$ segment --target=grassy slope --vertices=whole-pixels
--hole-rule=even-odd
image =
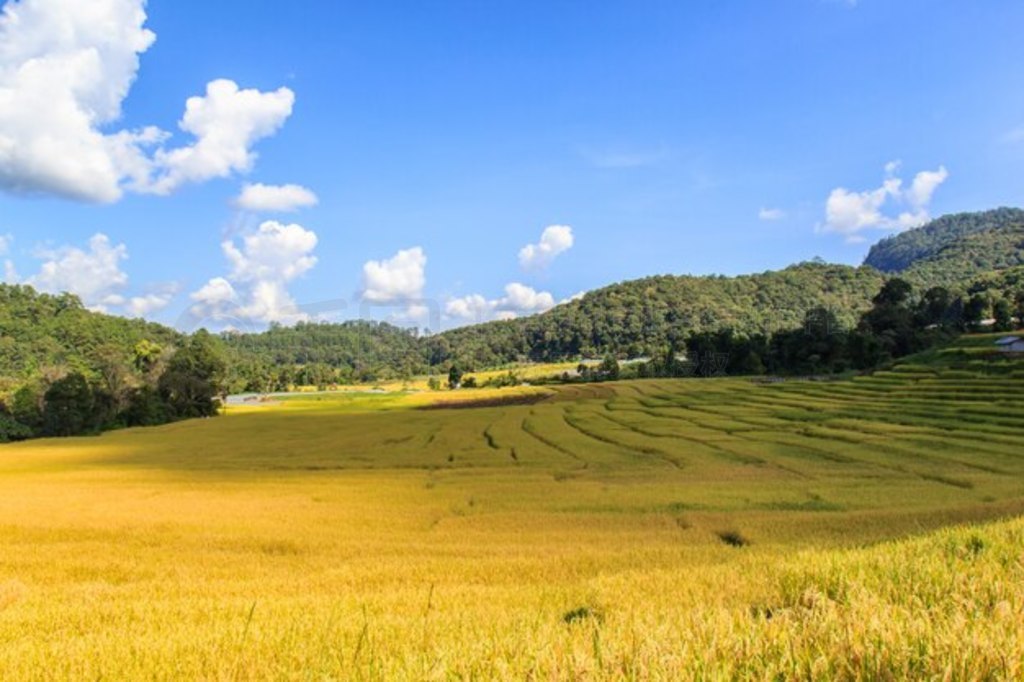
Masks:
[[[868,547],[859,546],[953,523],[995,519],[1024,511],[1024,361],[990,357],[991,338],[978,337],[867,378],[843,382],[760,385],[734,379],[628,382],[563,389],[546,403],[457,410],[413,410],[410,397],[348,396],[289,401],[275,408],[239,410],[228,417],[78,439],[0,446],[0,677],[142,677],[361,676],[380,678],[571,676],[794,676],[875,678],[882,669],[899,676],[1019,677],[1024,671],[1024,523],[1009,521]],[[720,541],[726,531],[753,543],[738,549]]]

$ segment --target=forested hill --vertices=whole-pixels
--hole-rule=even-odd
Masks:
[[[941,217],[921,227],[883,239],[870,249],[864,264],[886,273],[906,273],[928,284],[955,285],[977,274],[1024,264],[1024,210],[1006,207],[983,212],[954,214]]]
[[[275,325],[261,334],[224,335],[232,376],[247,390],[262,390],[285,387],[290,383],[319,384],[326,378],[345,383],[372,381],[382,377],[408,377],[428,371],[426,344],[415,329],[405,329],[386,323],[358,320],[335,324],[321,323],[299,323],[291,328]],[[268,378],[271,384],[261,383],[259,377]]]
[[[800,326],[808,309],[820,305],[834,309],[842,322],[852,325],[885,280],[882,274],[873,269],[812,262],[792,266],[783,270],[736,277],[659,276],[621,283],[590,292],[581,299],[557,307],[542,315],[508,321],[493,322],[449,331],[431,339],[440,354],[448,354],[468,366],[495,364],[520,357],[538,360],[551,360],[609,353],[633,356],[657,353],[673,343],[681,348],[686,335],[695,332],[730,328],[747,333],[766,333]]]
[[[53,370],[81,372],[88,375],[99,373],[113,363],[129,364],[141,341],[166,348],[178,345],[184,336],[168,327],[142,320],[100,314],[86,309],[78,298],[70,294],[52,295],[37,293],[31,287],[0,284],[0,388]]]

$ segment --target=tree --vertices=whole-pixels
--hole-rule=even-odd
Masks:
[[[449,371],[448,378],[448,387],[453,390],[458,389],[461,385],[463,374],[456,365],[452,365]]]
[[[94,421],[95,416],[94,412],[95,402],[93,392],[86,379],[81,373],[73,372],[53,383],[45,393],[42,417],[44,436],[66,437],[81,434],[98,426]]]
[[[905,356],[920,349],[920,340],[916,332],[915,317],[908,304],[913,289],[909,283],[899,278],[893,278],[887,282],[873,299],[873,307],[861,318],[860,329],[862,334],[869,333],[876,337],[881,351],[890,358]]]
[[[988,300],[983,294],[974,294],[964,303],[963,319],[964,323],[969,329],[976,330],[980,328],[985,317],[988,307]]]
[[[872,303],[876,306],[881,306],[885,305],[894,306],[900,306],[907,302],[912,294],[913,288],[910,283],[900,278],[892,278],[885,283],[877,295],[872,299]]]
[[[24,385],[14,393],[11,403],[11,414],[14,419],[34,433],[42,430],[43,418],[43,391],[36,383]]]
[[[620,375],[620,366],[617,359],[614,355],[608,354],[602,361],[597,370],[601,379],[614,381],[619,379]]]
[[[1010,304],[1006,299],[1000,298],[994,304],[992,310],[994,321],[994,330],[1001,332],[1011,331],[1014,329],[1013,314],[1012,308]]]
[[[136,369],[144,374],[148,373],[152,368],[158,364],[163,353],[163,348],[158,344],[147,339],[143,339],[134,346],[132,354],[133,363]]]
[[[917,325],[923,329],[933,325],[946,326],[950,323],[950,311],[954,300],[951,294],[945,287],[934,287],[927,290],[917,305],[915,314]]]
[[[143,386],[133,390],[129,395],[128,404],[121,416],[126,426],[152,426],[167,423],[170,419],[167,405],[163,400],[157,390],[149,386]]]
[[[430,376],[427,381],[428,389],[432,391],[439,391],[441,388],[441,384],[440,379],[436,376]]]
[[[159,381],[160,394],[175,418],[189,418],[213,416],[217,413],[217,398],[221,397],[226,368],[224,359],[212,336],[203,329],[194,334],[187,344],[176,352]]]
[[[34,435],[32,429],[20,423],[4,411],[0,411],[0,443],[10,442],[28,439]]]
[[[127,404],[129,393],[138,380],[133,374],[127,358],[121,349],[114,344],[107,344],[95,351],[97,358],[96,364],[99,374],[112,401],[114,411],[119,413]]]

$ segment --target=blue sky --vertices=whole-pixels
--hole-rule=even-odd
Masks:
[[[366,314],[431,328],[536,312],[587,289],[651,274],[739,274],[773,269],[815,256],[855,265],[877,238],[943,213],[1024,204],[1024,51],[1019,47],[1024,5],[1017,1],[783,0],[776,2],[318,2],[271,3],[114,0],[7,0],[0,29],[0,220],[0,255],[6,280],[74,290],[91,306],[188,327],[200,324],[260,327],[273,320],[289,323],[327,309],[338,319]],[[237,200],[246,183],[272,187],[253,193],[245,211]],[[201,98],[182,129],[188,98]]]

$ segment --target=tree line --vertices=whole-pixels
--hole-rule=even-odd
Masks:
[[[94,374],[60,368],[35,376],[0,401],[0,443],[42,436],[63,437],[98,433],[113,428],[157,425],[184,419],[216,415],[223,392],[226,364],[219,341],[207,332],[201,331],[188,338],[177,348],[167,348],[147,340],[139,341],[127,356],[108,355]]]
[[[624,377],[710,377],[730,375],[824,375],[873,370],[894,360],[941,344],[962,333],[982,330],[1009,331],[1024,322],[1024,287],[1012,299],[986,291],[957,295],[942,287],[932,287],[919,296],[915,295],[913,285],[900,277],[887,281],[872,299],[871,306],[853,327],[845,326],[831,308],[819,306],[809,309],[799,327],[770,334],[750,334],[728,329],[690,334],[682,348],[672,347],[648,362],[617,370],[610,370],[606,358],[602,372],[590,375],[597,380]]]

